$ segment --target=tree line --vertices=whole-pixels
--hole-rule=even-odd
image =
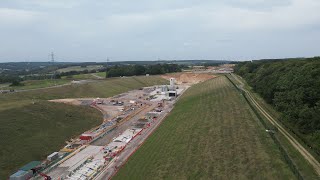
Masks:
[[[116,77],[125,76],[144,75],[148,74],[153,75],[162,74],[176,72],[181,72],[181,66],[180,66],[176,64],[157,64],[155,65],[117,65],[110,67],[107,68],[106,73],[106,77]]]
[[[320,57],[315,57],[313,58],[290,59],[286,60],[265,60],[239,63],[235,68],[235,73],[243,77],[251,87],[265,99],[265,101],[272,105],[282,114],[281,121],[287,126],[304,141],[309,145],[315,148],[320,155]]]

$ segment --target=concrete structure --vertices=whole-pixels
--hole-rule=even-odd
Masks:
[[[102,160],[95,160],[91,162],[85,164],[79,169],[67,178],[67,180],[81,180],[92,179],[97,172],[98,174],[98,172],[101,168],[104,163],[104,161]]]
[[[175,79],[174,78],[170,78],[170,83],[169,90],[175,90]]]
[[[142,131],[142,129],[136,128],[132,129],[128,129],[125,131],[119,136],[114,139],[113,142],[122,142],[127,143],[131,141],[131,139],[135,137],[138,133]]]
[[[161,87],[161,92],[167,92],[168,91],[168,87],[169,86],[165,85]]]
[[[169,91],[167,93],[168,98],[169,97],[177,97],[177,91],[173,90]]]
[[[72,157],[61,164],[60,163],[59,167],[67,167],[70,172],[77,168],[82,164],[88,159],[88,157],[94,156],[102,150],[102,147],[100,146],[94,146],[90,145],[84,149],[76,154],[77,155],[72,156]]]
[[[170,86],[174,86],[175,84],[175,79],[174,78],[170,78]]]

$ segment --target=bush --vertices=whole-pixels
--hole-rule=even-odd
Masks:
[[[24,84],[17,80],[14,80],[10,86],[24,86]]]

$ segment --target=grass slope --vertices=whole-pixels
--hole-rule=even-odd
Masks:
[[[54,103],[39,102],[34,105],[30,104],[21,108],[19,107],[1,111],[0,116],[0,135],[1,139],[0,144],[1,149],[0,152],[0,177],[5,177],[9,175],[9,173],[30,161],[45,159],[46,156],[57,150],[65,144],[64,141],[75,135],[80,134],[86,130],[101,123],[101,114],[94,109],[83,107],[79,107],[62,104]]]
[[[105,72],[100,72],[102,73],[97,74],[99,73],[93,73],[83,74],[73,75],[67,76],[63,76],[62,79],[71,80],[77,80],[92,79],[99,79],[99,77],[102,78],[106,78],[106,76],[102,77],[99,75],[104,73],[105,75]]]
[[[106,72],[99,72],[97,73],[94,74],[101,77],[101,78],[105,78],[106,76]]]
[[[276,133],[275,136],[277,137],[281,144],[286,150],[288,154],[295,164],[300,172],[304,179],[319,179],[318,175],[317,174],[309,162],[303,157],[299,151],[295,149],[289,141],[280,133]],[[239,76],[235,75],[236,76],[240,79],[241,79],[244,84],[244,87],[248,90],[253,94],[253,96],[266,111],[275,118],[279,119],[280,117],[281,119],[281,114],[274,109],[270,104],[266,103],[260,95],[254,92],[250,86]],[[230,78],[238,85],[241,85],[237,80],[232,77],[234,76],[227,76]],[[265,123],[267,123],[269,127],[270,127],[274,126],[266,119],[265,118]],[[297,137],[292,133],[290,134],[297,139],[299,141],[299,138]],[[317,154],[315,154],[311,151],[309,152],[313,153],[313,157],[317,157]],[[260,112],[261,117],[265,117],[261,114]],[[305,146],[306,150],[307,149],[309,148]],[[303,142],[300,142],[303,146]]]
[[[33,89],[49,87],[59,85],[66,84],[70,82],[70,81],[65,79],[61,79],[53,80],[48,79],[44,80],[29,80],[21,82],[25,85],[21,86],[8,86],[2,89],[7,89],[22,90]]]
[[[44,158],[49,154],[57,150],[63,146],[65,141],[99,124],[102,120],[100,112],[93,109],[49,102],[45,100],[60,98],[95,97],[109,97],[124,92],[141,87],[167,83],[167,81],[157,76],[152,76],[148,77],[138,77],[116,78],[98,81],[80,85],[70,85],[56,88],[35,90],[25,92],[6,94],[0,94],[0,135],[1,139],[0,144],[0,179],[4,179],[4,177],[8,177],[13,171],[32,160],[40,160]]]
[[[120,170],[113,179],[293,179],[295,178],[287,165],[284,161],[278,149],[250,109],[243,98],[225,77],[220,77],[191,87],[181,98],[172,112],[156,131],[148,138],[146,142],[129,160]]]

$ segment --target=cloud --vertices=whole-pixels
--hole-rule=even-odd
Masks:
[[[226,29],[237,30],[276,30],[283,29],[300,28],[304,28],[309,25],[318,24],[320,21],[320,13],[318,13],[320,6],[320,1],[316,0],[294,0],[290,5],[286,6],[278,6],[274,7],[267,11],[257,11],[257,10],[226,6],[221,7],[211,13],[208,13],[208,22],[212,22],[211,27]]]
[[[253,57],[266,56],[276,48],[277,55],[281,56],[297,49],[297,44],[317,44],[320,24],[320,0],[225,0],[221,1],[171,0],[152,1],[148,0],[135,1],[129,0],[110,1],[86,0],[3,0],[0,6],[0,32],[9,44],[0,46],[2,53],[16,58],[22,51],[41,54],[54,48],[61,57],[71,57],[77,59],[81,57],[105,57],[106,53],[118,59],[129,57],[136,60],[156,57],[179,57],[187,59],[190,57],[195,58],[199,56],[210,59],[234,56],[251,57],[251,53],[255,53]],[[305,47],[298,52],[317,52],[316,50]],[[263,54],[261,49],[267,49]],[[281,43],[281,47],[274,46]]]
[[[3,24],[9,25],[7,24],[15,25],[29,23],[35,20],[39,17],[40,13],[32,11],[23,10],[19,9],[1,8],[0,9],[0,25],[5,25]]]
[[[197,28],[201,31],[228,31],[238,32],[259,30],[266,31],[287,30],[292,28],[301,29],[320,23],[320,13],[317,12],[320,8],[320,1],[316,0],[297,0],[287,1],[287,3],[275,3],[279,1],[273,1],[273,3],[264,0],[255,1],[251,0],[240,0],[241,6],[235,6],[232,2],[234,1],[227,1],[227,3],[211,3],[182,8],[170,9],[163,9],[155,11],[149,11],[130,13],[116,14],[108,16],[104,19],[105,24],[111,32],[111,30],[122,32],[131,31],[135,29],[141,29],[146,30],[152,27],[159,27],[163,26],[162,29],[170,29],[171,27],[175,27],[180,30],[184,28],[189,28],[193,29]],[[242,5],[246,4],[254,6],[267,4],[268,3],[268,10],[257,8],[243,8]]]
[[[26,0],[28,1],[22,0],[16,0],[15,2],[18,4],[22,4],[25,6],[23,7],[35,8],[52,9],[68,9],[75,8],[79,6],[83,3],[83,0]]]

